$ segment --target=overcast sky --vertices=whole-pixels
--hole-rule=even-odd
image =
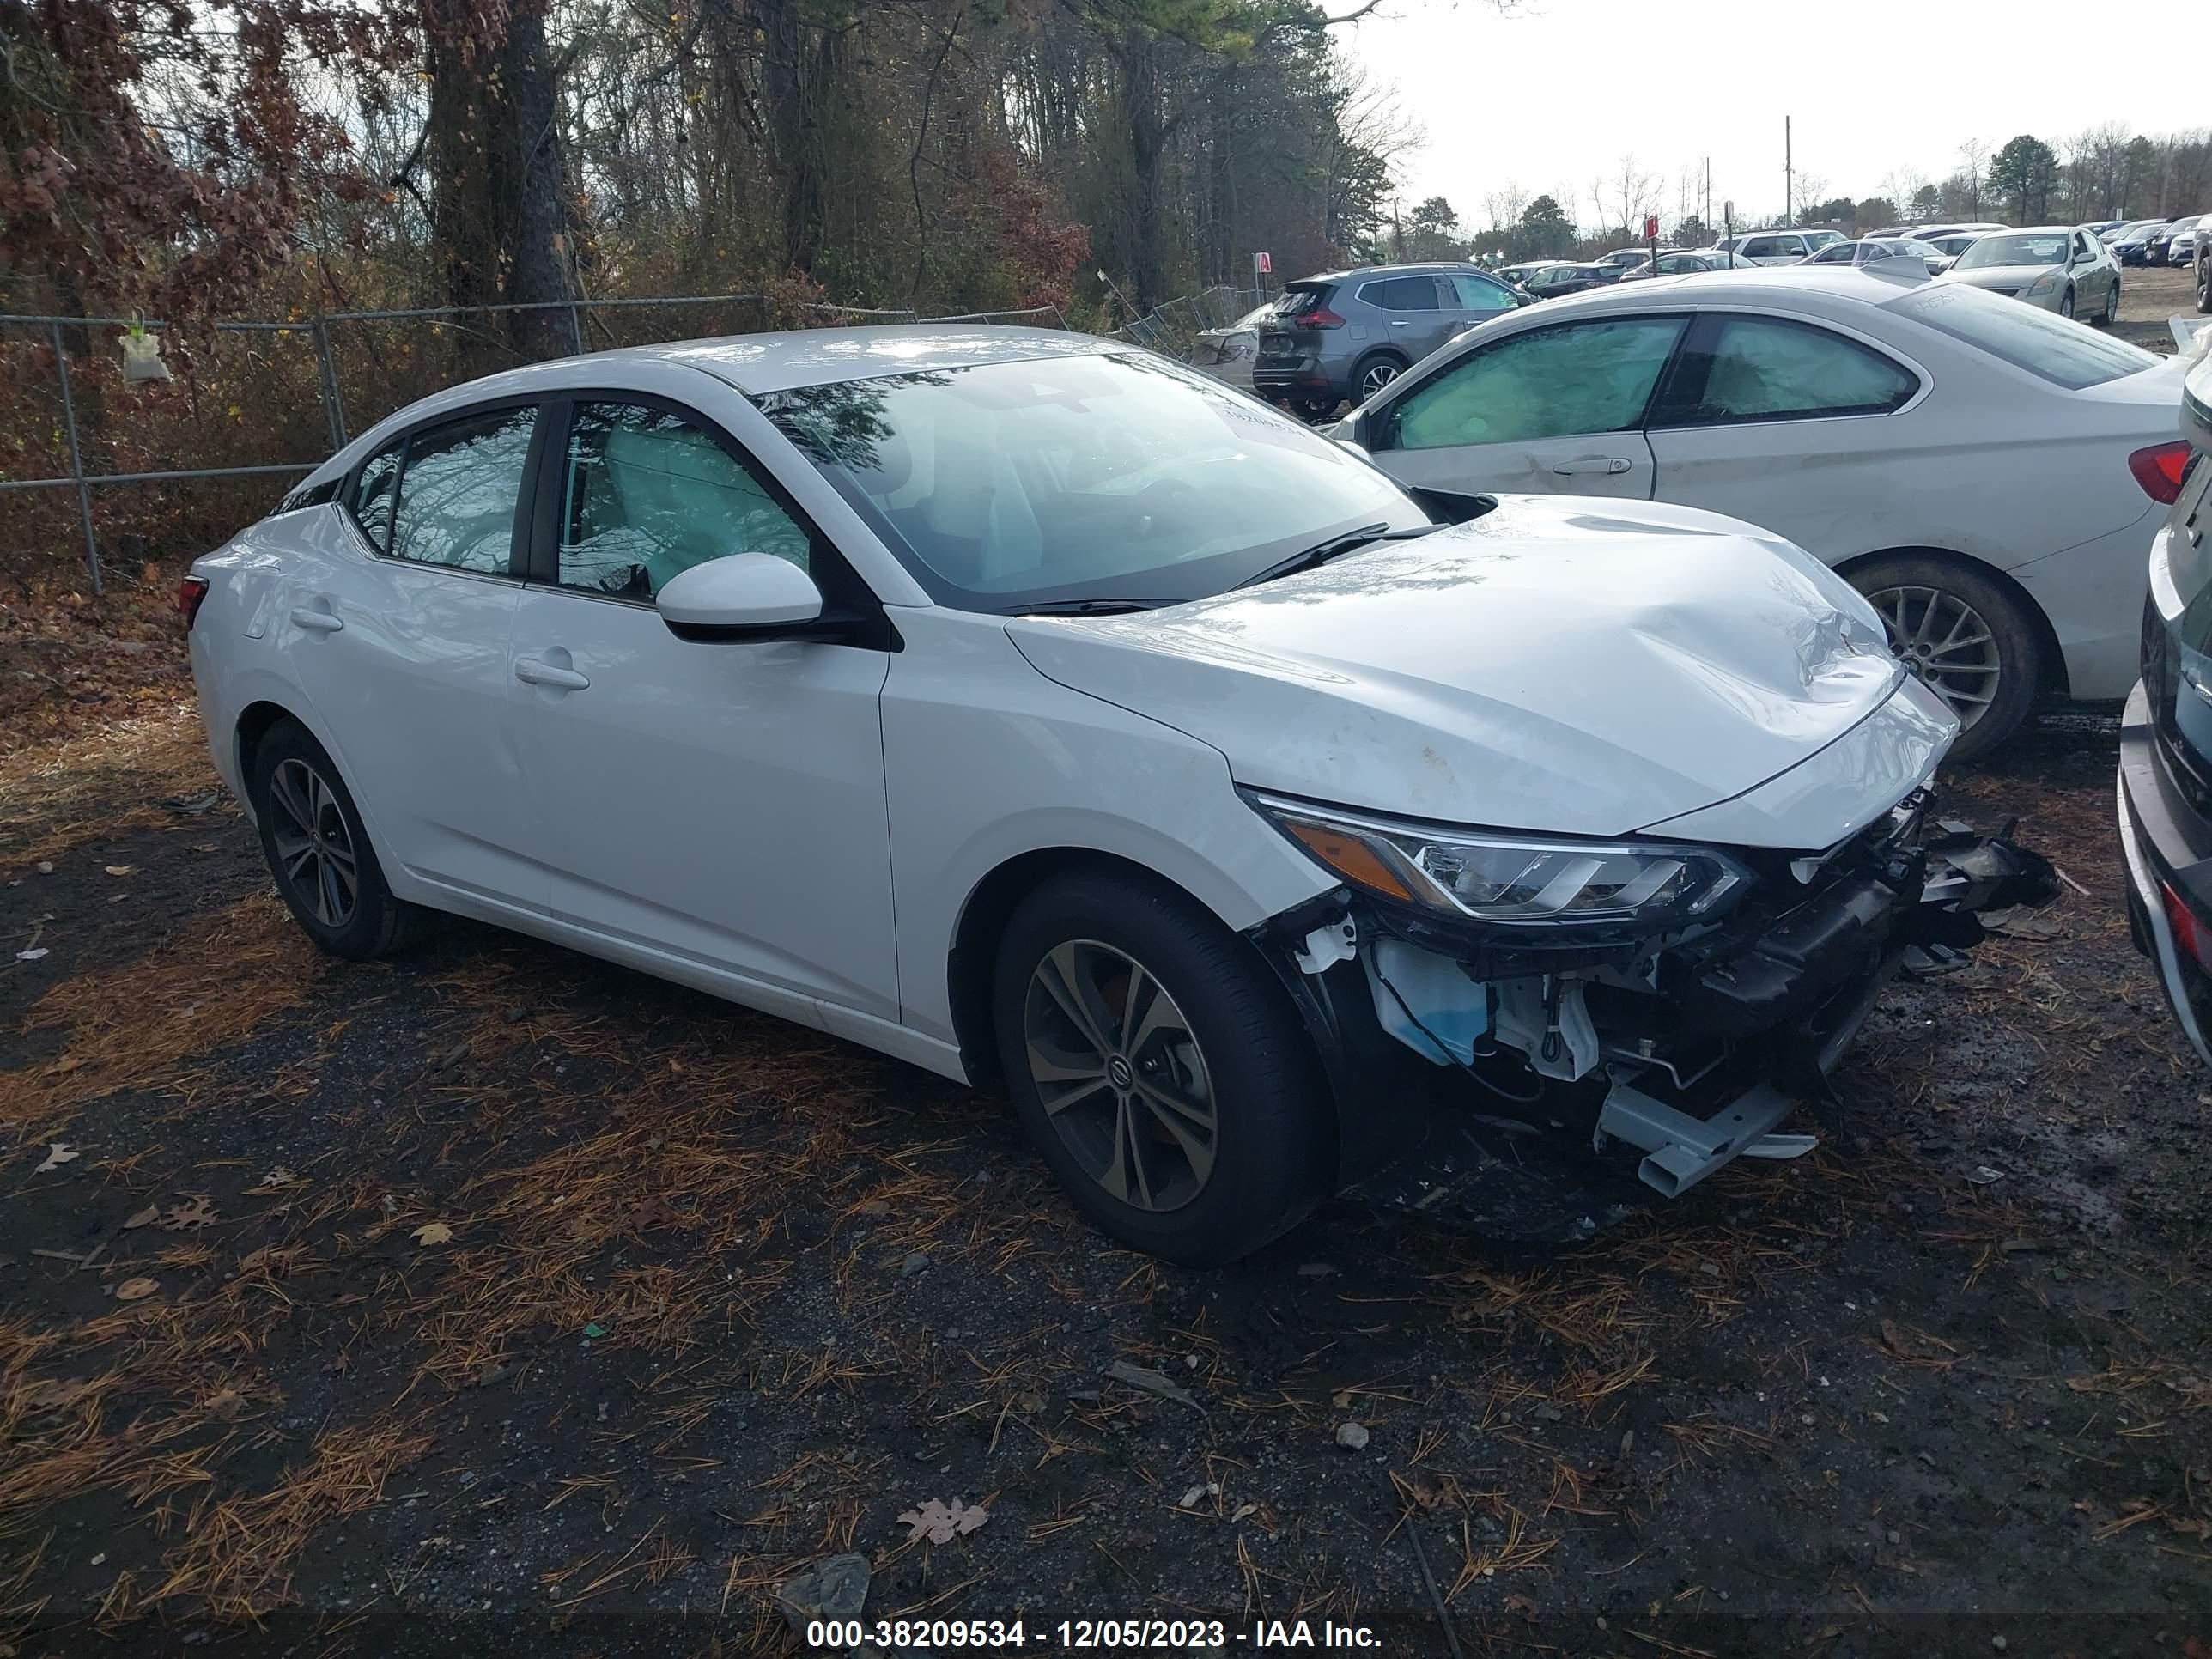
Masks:
[[[1713,211],[1733,198],[1740,215],[1778,215],[1783,205],[1783,118],[1792,117],[1796,167],[1832,197],[1876,195],[1901,165],[1937,181],[1957,166],[1959,145],[1974,137],[1994,148],[2023,130],[2050,141],[2111,119],[2140,122],[2154,131],[2197,124],[2212,113],[2158,91],[2162,78],[2138,40],[2094,21],[2098,11],[2040,0],[1860,0],[1832,8],[1800,0],[1527,0],[1503,14],[1486,0],[1385,0],[1376,13],[1343,30],[1354,58],[1396,88],[1401,111],[1425,131],[1426,143],[1401,165],[1408,203],[1442,193],[1471,229],[1486,225],[1483,198],[1510,180],[1529,194],[1552,191],[1578,222],[1591,222],[1590,183],[1630,153],[1661,185],[1662,217],[1675,216],[1677,173],[1711,158]]]

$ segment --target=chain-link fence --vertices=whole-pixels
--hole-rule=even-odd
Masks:
[[[130,551],[214,544],[231,526],[261,511],[280,481],[302,474],[382,416],[454,382],[546,356],[803,326],[934,322],[1066,326],[1054,307],[929,318],[911,312],[811,304],[781,307],[767,295],[743,294],[579,301],[549,304],[317,313],[276,320],[224,320],[179,328],[131,319],[0,314],[0,557],[80,538],[91,591],[102,591],[102,544]],[[528,313],[550,325],[530,331],[543,349],[524,349],[492,321]],[[134,484],[159,487],[120,507],[110,491]],[[104,349],[100,336],[116,330],[118,350]]]
[[[1186,357],[1203,331],[1225,328],[1271,299],[1267,291],[1219,286],[1167,302],[1112,331],[1113,336],[1176,357]]]

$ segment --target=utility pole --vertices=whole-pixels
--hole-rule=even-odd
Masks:
[[[1785,211],[1783,221],[1785,225],[1794,224],[1794,176],[1791,146],[1791,118],[1785,114]]]
[[[1710,156],[1706,156],[1704,165],[1704,185],[1703,198],[1700,214],[1700,222],[1710,229],[1711,216],[1711,171]]]

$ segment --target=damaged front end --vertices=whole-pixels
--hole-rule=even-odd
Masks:
[[[1737,1157],[1791,1158],[1812,1149],[1816,1138],[1778,1127],[1800,1105],[1831,1109],[1830,1073],[1894,972],[1942,972],[1983,937],[1978,911],[2047,901],[2055,885],[2050,865],[2009,839],[1925,822],[1925,789],[1824,854],[1808,855],[1629,840],[1606,842],[1494,835],[1370,818],[1255,793],[1253,805],[1344,880],[1344,887],[1261,931],[1329,1057],[1344,1131],[1342,1170],[1351,1195],[1502,1237],[1557,1241],[1580,1237],[1659,1195],[1675,1198]]]

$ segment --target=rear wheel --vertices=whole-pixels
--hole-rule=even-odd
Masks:
[[[432,914],[392,896],[349,793],[330,757],[304,727],[288,717],[270,727],[253,753],[251,792],[264,856],[282,896],[300,925],[322,950],[340,957],[364,961],[394,953],[419,939]]]
[[[1363,360],[1355,372],[1353,398],[1355,404],[1364,404],[1382,391],[1403,372],[1406,365],[1395,356],[1378,353]]]
[[[1127,877],[1100,874],[1060,878],[1041,887],[1018,907],[998,950],[993,1006],[1001,1061],[1024,1130],[1080,1211],[1118,1243],[1184,1265],[1218,1265],[1250,1254],[1300,1220],[1324,1193],[1328,1165],[1327,1096],[1311,1046],[1285,998],[1242,941],[1188,898]]]
[[[1851,571],[1850,580],[1881,616],[1893,647],[1911,672],[1942,696],[1960,720],[1961,731],[1951,756],[1966,761],[1984,756],[2015,731],[2029,713],[2042,675],[2039,635],[2017,603],[1996,580],[1970,568],[1942,559],[1896,555],[1875,560]]]
[[[2212,264],[2201,260],[2196,265],[2195,289],[2196,293],[2196,307],[2200,314],[2212,314]]]

